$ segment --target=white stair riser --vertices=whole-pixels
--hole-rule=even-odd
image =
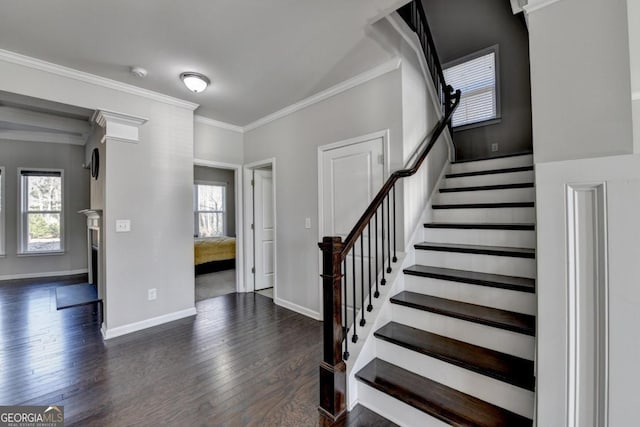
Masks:
[[[377,357],[402,368],[462,392],[529,418],[533,418],[534,397],[533,392],[495,379],[437,359],[405,348],[377,338],[376,343],[376,351]]]
[[[535,278],[536,272],[536,263],[534,259],[487,255],[446,252],[417,249],[415,255],[415,260],[416,264],[438,267],[505,275],[521,277]]]
[[[476,222],[501,223],[531,223],[535,222],[535,210],[532,206],[531,208],[483,208],[461,209],[433,209],[433,222],[467,222],[471,223]]]
[[[477,245],[529,248],[536,248],[536,238],[535,231],[531,230],[492,230],[470,229],[447,229],[425,228],[423,233],[424,241],[440,243],[451,243]]]
[[[505,184],[524,183],[534,182],[534,171],[522,171],[520,172],[513,172],[471,176],[466,177],[448,178],[444,179],[443,182],[442,188],[467,187],[470,186],[495,185]]]
[[[506,189],[488,190],[474,191],[452,192],[438,192],[435,204],[448,204],[471,203],[489,203],[512,202],[531,202],[535,201],[535,188],[519,188],[517,189]]]
[[[516,156],[501,158],[468,162],[451,164],[451,173],[459,173],[475,171],[509,168],[524,166],[529,166],[533,164],[533,155],[522,155],[520,156]]]
[[[395,398],[367,385],[358,380],[358,402],[363,406],[375,412],[393,422],[401,426],[412,427],[448,427],[449,425]]]
[[[396,304],[392,304],[392,319],[396,322],[473,344],[532,360],[534,359],[535,344],[534,337],[518,333],[438,314],[403,306]]]
[[[418,293],[474,304],[527,314],[533,315],[537,315],[537,300],[535,294],[531,293],[450,281],[410,275],[405,275],[405,290]]]

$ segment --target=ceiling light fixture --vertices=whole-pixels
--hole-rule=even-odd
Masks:
[[[188,89],[195,93],[199,93],[204,91],[210,83],[210,81],[207,77],[202,74],[194,72],[185,72],[180,74],[180,78]]]

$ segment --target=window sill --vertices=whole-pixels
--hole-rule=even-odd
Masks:
[[[497,124],[501,123],[501,117],[496,117],[496,118],[480,122],[472,123],[455,127],[453,128],[453,132],[456,132],[463,131],[480,127],[488,126]]]
[[[46,252],[31,252],[17,253],[17,257],[24,257],[43,256],[47,256],[51,255],[56,256],[65,255],[65,251],[48,251]]]

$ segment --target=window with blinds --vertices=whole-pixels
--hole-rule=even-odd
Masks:
[[[461,89],[461,96],[460,103],[452,118],[452,127],[458,127],[488,121],[499,117],[499,103],[497,77],[497,46],[495,46],[462,58],[443,70],[445,81],[455,89]]]

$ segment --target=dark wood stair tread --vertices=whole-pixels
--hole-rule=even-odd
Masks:
[[[495,185],[476,186],[462,187],[443,188],[439,189],[439,193],[465,192],[480,191],[501,190],[512,189],[533,188],[535,183],[529,182],[527,183],[501,184]]]
[[[436,297],[408,291],[403,291],[391,298],[392,303],[412,308],[435,313],[468,321],[486,325],[532,336],[535,336],[535,316],[524,314],[478,305],[472,304]]]
[[[486,255],[503,256],[534,259],[535,257],[535,249],[527,248],[518,248],[493,246],[475,245],[459,244],[439,243],[423,242],[414,245],[415,249],[445,252],[451,252]]]
[[[506,426],[515,427],[532,425],[532,420],[499,407],[431,380],[423,377],[379,359],[374,359],[356,374],[356,378],[366,384],[403,402],[438,419],[455,426],[464,426],[497,427]]]
[[[414,265],[404,270],[404,273],[411,275],[471,284],[518,291],[533,293],[535,292],[535,279],[511,276],[470,271],[419,265]]]
[[[451,164],[460,164],[474,162],[485,161],[489,160],[502,159],[506,158],[524,156],[531,155],[534,153],[531,151],[521,151],[523,152],[512,153],[493,156],[489,157],[485,157],[468,159],[459,160],[451,162]]]
[[[535,379],[533,375],[534,367],[533,361],[471,344],[394,322],[390,322],[373,333],[377,338],[452,364],[469,370],[528,390],[533,391],[535,386]]]
[[[499,202],[497,203],[478,203],[456,204],[436,204],[432,205],[432,209],[472,209],[495,208],[527,208],[534,207],[534,202]]]
[[[434,229],[470,229],[493,230],[510,230],[535,231],[535,224],[531,223],[425,223],[423,227]]]
[[[486,170],[475,171],[465,172],[446,174],[445,177],[448,178],[456,178],[474,176],[488,175],[506,173],[522,172],[527,171],[531,171],[534,169],[533,166],[521,166],[519,167],[505,168]]]

